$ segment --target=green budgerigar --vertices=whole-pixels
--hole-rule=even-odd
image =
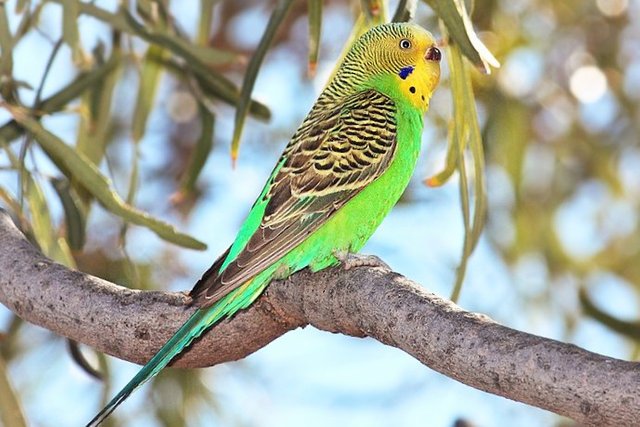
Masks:
[[[420,150],[424,116],[431,96],[439,81],[441,54],[432,35],[415,24],[392,23],[371,28],[353,44],[335,75],[323,91],[284,151],[230,248],[209,268],[190,293],[197,310],[161,349],[88,425],[98,425],[138,387],[154,376],[194,340],[219,321],[252,304],[272,280],[286,277],[304,268],[316,271],[344,262],[347,254],[359,251],[400,197],[409,182]]]

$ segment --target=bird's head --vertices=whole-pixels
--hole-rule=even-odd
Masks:
[[[395,100],[407,101],[423,113],[428,108],[429,100],[439,81],[441,53],[432,34],[415,24],[403,23],[391,23],[374,27],[362,35],[353,45],[347,55],[336,78],[342,84],[350,80],[359,88],[374,88]]]

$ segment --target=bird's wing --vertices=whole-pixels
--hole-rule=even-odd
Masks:
[[[367,90],[351,96],[344,103],[306,120],[295,135],[280,160],[283,164],[270,181],[270,186],[263,196],[267,204],[260,225],[250,238],[241,252],[220,272],[220,267],[227,255],[223,255],[204,275],[190,293],[195,304],[206,308],[274,263],[298,245],[362,189],[384,173],[393,158],[396,145],[396,109],[394,103],[387,97],[374,90]]]

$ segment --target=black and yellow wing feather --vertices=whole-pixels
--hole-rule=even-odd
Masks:
[[[366,90],[350,96],[338,105],[331,108],[315,108],[296,133],[285,150],[279,163],[283,166],[276,171],[262,200],[267,203],[260,225],[234,260],[220,273],[220,269],[229,254],[229,250],[220,257],[196,284],[190,294],[195,304],[202,307],[209,306],[283,257],[323,224],[348,201],[387,170],[393,158],[396,146],[396,107],[389,98],[373,90]]]

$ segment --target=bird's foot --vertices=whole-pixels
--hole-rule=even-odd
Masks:
[[[275,280],[283,280],[289,278],[292,273],[291,268],[287,265],[283,263],[277,268],[272,277]]]
[[[383,261],[377,256],[373,255],[368,255],[344,252],[336,252],[335,254],[336,258],[340,261],[342,265],[345,270],[349,270],[353,268],[362,267],[374,267],[381,268],[385,270],[391,271],[391,268]]]

